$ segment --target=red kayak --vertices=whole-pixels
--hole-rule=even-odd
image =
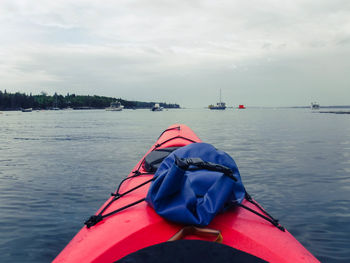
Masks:
[[[124,180],[114,195],[109,198],[96,214],[110,215],[102,220],[97,221],[92,227],[83,227],[56,258],[53,262],[113,262],[127,258],[131,255],[136,254],[140,251],[139,257],[145,262],[161,262],[160,257],[155,260],[149,260],[146,251],[167,251],[168,262],[177,262],[177,252],[183,249],[182,239],[199,242],[184,244],[194,249],[188,251],[200,250],[213,252],[218,249],[215,258],[225,257],[223,261],[229,262],[227,255],[251,255],[257,261],[239,260],[244,262],[320,262],[307,250],[287,231],[282,231],[267,221],[248,210],[241,207],[237,207],[217,215],[206,228],[197,228],[169,222],[161,217],[143,200],[147,194],[153,174],[146,171],[145,157],[155,150],[185,146],[191,143],[201,141],[189,127],[175,124],[171,126],[163,132],[156,142],[134,168],[126,180]],[[242,204],[258,213],[262,212],[257,207],[244,199]],[[166,242],[170,240],[180,240],[172,242]],[[214,240],[223,244],[218,245]],[[133,262],[132,259],[124,262]],[[172,250],[168,250],[170,245]]]

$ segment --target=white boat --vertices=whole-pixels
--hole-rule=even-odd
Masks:
[[[114,101],[116,102],[113,102],[109,105],[111,106],[105,109],[108,111],[123,111],[121,110],[125,107],[118,101]]]
[[[163,109],[163,107],[159,107],[161,106],[157,103],[151,108],[151,111],[162,111]]]
[[[22,107],[21,111],[24,112],[32,112],[32,108],[28,108],[24,109]]]
[[[311,103],[311,109],[314,110],[319,110],[320,106],[318,103],[314,102],[315,103]]]

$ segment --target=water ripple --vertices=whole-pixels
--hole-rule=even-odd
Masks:
[[[235,111],[215,112],[204,110],[171,110],[155,115],[146,110],[126,111],[121,114],[108,114],[104,111],[34,112],[30,115],[10,113],[2,119],[0,143],[0,262],[47,262],[52,260],[82,226],[84,220],[96,211],[152,144],[162,130],[176,122],[189,125],[201,139],[229,153],[236,161],[248,192],[285,226],[301,243],[323,262],[350,262],[350,159],[350,123],[342,116],[320,115],[301,110],[261,110],[247,109],[244,113]]]

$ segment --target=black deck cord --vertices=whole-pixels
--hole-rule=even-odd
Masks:
[[[98,215],[94,215],[92,216],[85,222],[84,223],[87,227],[88,228],[95,225],[96,224],[106,217],[107,217],[123,210],[139,203],[145,200],[145,198],[144,198],[132,203],[118,209],[107,214],[103,215],[102,214],[112,203],[120,198],[133,191],[149,183],[155,179],[153,178],[150,179],[125,192],[121,194],[115,195],[115,197],[102,209]]]
[[[121,186],[126,180],[137,177],[143,175],[153,175],[153,173],[141,173],[137,170],[138,171],[134,171],[135,174],[126,178],[123,179],[118,186],[118,187],[115,193],[111,193],[112,196],[120,196],[119,191],[121,187]]]
[[[185,137],[179,136],[175,136],[159,144],[156,144],[150,152],[154,151],[155,150],[167,142],[171,141],[171,140],[179,138],[187,140],[193,143],[196,143],[196,141],[189,139]],[[145,161],[145,158],[143,158],[138,167],[137,170],[133,171],[134,175],[126,178],[122,181],[124,181],[137,176],[140,175],[146,175],[146,173],[140,173],[139,171],[142,165]],[[178,127],[171,128],[164,131],[163,131],[159,137],[160,137],[167,131],[176,129],[180,130],[180,126],[176,126]]]
[[[172,130],[176,130],[174,129],[179,130],[182,128],[179,126],[175,126],[177,127],[169,128],[167,129],[162,132],[158,138],[158,139],[166,132]]]
[[[115,201],[129,193],[133,191],[154,180],[154,178],[153,177],[145,182],[119,195],[119,191],[122,184],[127,180],[137,177],[141,175],[152,175],[152,173],[142,173],[139,171],[141,167],[145,160],[145,158],[144,157],[142,161],[141,161],[139,166],[136,171],[133,171],[134,175],[128,177],[122,180],[118,186],[118,187],[115,193],[110,194],[115,197],[104,207],[98,215],[93,215],[86,221],[83,223],[89,228],[104,219],[104,218],[119,212],[125,209],[135,205],[145,200],[145,198],[141,199],[137,201],[120,208],[105,215],[101,214]],[[174,139],[179,138],[185,139],[187,140],[195,143],[196,142],[192,140],[181,136],[176,136],[174,137],[169,139],[165,141],[160,144],[155,145],[153,149],[150,151],[152,151],[159,147],[165,143]],[[180,130],[180,126],[176,126],[178,127],[175,127],[164,130],[158,138],[158,139],[166,132],[170,130],[174,130],[175,129]]]
[[[104,218],[119,212],[130,207],[135,205],[139,203],[144,201],[146,199],[144,198],[142,199],[141,199],[125,206],[113,211],[113,212],[103,215],[100,214],[91,216],[86,222],[83,223],[88,227],[86,228],[89,228],[95,225],[99,222],[103,220]]]
[[[152,149],[150,152],[154,151],[155,150],[159,147],[165,143],[177,138],[181,138],[192,142],[195,143],[197,142],[190,139],[180,136],[175,136],[159,144],[156,144]],[[165,132],[176,129],[179,130],[180,130],[180,126],[178,126],[176,127],[164,130],[158,138],[159,139]],[[138,166],[137,170],[133,171],[134,174],[140,173],[139,170],[144,162],[145,160],[145,158],[144,157],[140,163],[139,168]],[[131,177],[126,178],[127,179]]]
[[[154,149],[155,149],[172,140],[175,139],[179,138],[182,139],[189,141],[193,143],[197,143],[197,142],[188,138],[180,136],[176,136],[171,138],[167,140],[166,140],[159,144],[156,144]]]
[[[265,210],[257,203],[256,203],[248,193],[247,192],[245,197],[247,201],[248,201],[257,207],[262,212],[267,216],[265,216],[248,207],[242,204],[235,204],[259,216],[268,221],[282,231],[285,232],[285,228],[281,225],[279,224],[279,220],[278,220],[274,218]]]
[[[145,158],[143,158],[138,167],[135,171],[133,171],[131,172],[135,174],[122,180],[118,187],[118,188],[115,194],[111,194],[115,196],[118,195],[120,187],[125,181],[138,176],[143,175],[151,175],[154,173],[142,173],[139,171],[145,161]],[[155,145],[151,151],[152,152],[163,144],[174,139],[178,138],[182,138],[188,140],[192,142],[196,142],[194,141],[184,137],[178,136],[174,136],[176,137],[171,138],[160,144]],[[175,127],[164,130],[158,138],[159,139],[165,132],[176,129],[179,130],[180,130],[180,126],[176,126],[178,127]]]
[[[122,180],[123,181],[119,184],[118,189],[116,192],[116,194],[111,194],[113,195],[117,195],[121,186],[125,181],[138,176],[143,175],[151,175],[154,173],[140,173],[139,171],[142,165],[145,161],[145,158],[143,158],[138,167],[137,170],[131,172],[135,174]],[[189,141],[193,143],[196,143],[196,141],[180,136],[175,136],[159,144],[155,145],[151,151],[151,152],[153,151],[165,143],[170,141],[174,139],[181,138]],[[171,128],[164,131],[163,131],[161,135],[163,134],[167,131],[176,129],[180,130],[180,126],[176,126],[178,127]]]
[[[257,207],[258,207],[260,211],[261,211],[273,220],[277,222],[280,220],[276,219],[271,215],[256,202],[253,199],[246,191],[245,197],[247,200],[248,201],[253,204]]]

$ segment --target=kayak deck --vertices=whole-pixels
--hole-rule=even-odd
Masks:
[[[53,262],[113,262],[140,249],[165,242],[185,226],[167,221],[161,217],[145,202],[142,202],[108,217],[89,228],[84,226],[57,257]],[[208,226],[208,228],[220,230],[223,237],[223,244],[230,246],[253,255],[269,262],[320,262],[309,252],[287,231],[283,232],[265,220],[242,208],[237,207],[218,215],[214,219]],[[191,129],[184,125],[175,124],[169,127],[159,138],[146,154],[157,148],[180,147],[195,142],[202,142]],[[153,175],[142,175],[145,171],[142,158],[129,175],[130,179],[124,181],[119,190],[121,194],[151,179]],[[143,198],[147,195],[150,184],[146,184],[124,196],[111,204],[103,213],[106,214]],[[257,207],[244,199],[244,205],[258,212]],[[211,240],[198,236],[189,236],[188,239]],[[113,196],[99,209],[98,213],[112,200]],[[137,169],[142,174],[133,178]]]

